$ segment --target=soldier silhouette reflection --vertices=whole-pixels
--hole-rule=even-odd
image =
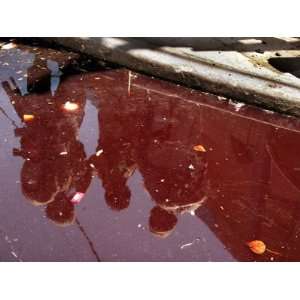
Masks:
[[[130,200],[131,193],[127,185],[127,180],[133,173],[136,167],[136,162],[134,156],[134,146],[132,143],[132,136],[127,132],[128,128],[128,118],[132,118],[126,113],[126,107],[122,106],[123,101],[109,96],[113,89],[102,89],[95,92],[92,102],[98,110],[98,120],[100,136],[98,140],[98,145],[95,153],[90,159],[90,163],[95,166],[99,178],[105,190],[105,200],[107,204],[111,209],[119,211],[128,208]],[[117,108],[120,104],[121,108]]]
[[[85,95],[84,89],[79,76],[67,79],[58,89],[54,97],[48,92],[21,96],[17,89],[11,90],[7,84],[2,84],[24,126],[15,130],[15,135],[20,137],[20,149],[13,149],[13,154],[24,159],[21,175],[22,192],[27,200],[34,205],[46,205],[46,214],[48,218],[58,225],[67,225],[72,223],[75,217],[74,206],[70,201],[76,192],[85,193],[90,183],[92,173],[86,158],[83,145],[78,139],[78,133],[84,115]],[[75,110],[67,110],[65,104],[67,102],[75,104]],[[26,114],[33,117],[29,120],[23,120]],[[71,88],[73,92],[69,93]]]

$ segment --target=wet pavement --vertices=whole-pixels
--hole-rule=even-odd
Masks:
[[[48,56],[49,52],[33,53],[32,48],[22,49],[7,46],[0,53],[0,181],[0,261],[300,261],[300,163],[298,156],[300,145],[300,120],[196,91],[120,68],[100,68],[96,71],[67,73],[65,68],[78,58],[76,54],[56,53],[59,59]],[[268,249],[261,255],[252,252],[246,244],[254,240],[263,241]],[[46,75],[33,77],[40,57],[44,57],[43,69]],[[43,90],[29,84],[43,76]],[[19,62],[16,57],[23,57]]]

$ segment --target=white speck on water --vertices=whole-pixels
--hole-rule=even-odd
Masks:
[[[95,168],[95,165],[91,163],[89,165],[93,168]]]
[[[60,152],[60,155],[67,155],[69,153],[66,151],[62,151],[64,152]]]
[[[190,214],[193,216],[195,216],[195,211],[193,209],[191,212],[190,210]]]
[[[17,254],[13,251],[11,251],[11,254],[16,258],[18,258]]]
[[[101,149],[96,152],[96,156],[100,156],[103,152],[103,149]]]
[[[142,224],[138,224],[137,227],[140,228],[142,227]]]
[[[191,170],[195,170],[195,168],[191,163],[188,168]]]
[[[196,243],[200,241],[200,238],[197,238],[192,241],[192,242],[181,245],[180,248],[182,250],[187,247],[189,247]]]
[[[164,182],[165,180],[166,179],[161,179],[160,182]]]

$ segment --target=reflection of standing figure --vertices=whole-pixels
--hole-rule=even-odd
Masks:
[[[88,188],[91,178],[91,174],[89,166],[86,160],[85,154],[83,146],[78,139],[78,133],[83,117],[85,101],[85,94],[79,77],[74,77],[61,84],[56,95],[52,97],[50,93],[36,94],[32,94],[29,96],[20,96],[17,90],[11,91],[6,85],[4,87],[21,120],[26,113],[33,117],[32,119],[26,122],[24,127],[15,129],[16,135],[20,137],[20,141],[21,145],[20,149],[14,149],[14,155],[20,156],[25,159],[21,173],[22,190],[26,198],[34,205],[47,205],[47,216],[57,224],[67,224],[73,221],[74,217],[74,209],[70,199],[76,192],[80,192],[84,193]],[[76,110],[70,111],[65,109],[65,102],[76,104]],[[69,89],[73,88],[74,93],[70,95]]]
[[[105,190],[105,199],[108,206],[114,210],[121,210],[126,209],[129,205],[131,194],[127,184],[127,180],[133,173],[136,167],[132,138],[128,130],[129,122],[132,127],[134,122],[133,117],[127,107],[122,98],[114,98],[113,90],[104,87],[99,91],[95,91],[95,96],[92,100],[98,110],[99,130],[100,135],[96,152],[90,159],[90,163],[95,166],[99,177]]]
[[[144,143],[138,145],[138,161],[139,169],[144,179],[144,184],[156,205],[150,212],[149,225],[151,232],[159,236],[164,237],[168,236],[173,230],[177,222],[177,215],[194,211],[202,205],[206,198],[206,153],[201,152],[197,152],[192,148],[202,140],[199,134],[200,125],[199,118],[193,118],[193,112],[189,111],[189,107],[182,106],[175,102],[169,101],[165,103],[161,96],[151,100],[151,104],[148,104],[148,111],[152,118],[146,118],[144,136]]]

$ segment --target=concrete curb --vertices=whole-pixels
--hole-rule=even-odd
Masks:
[[[245,102],[262,106],[280,112],[300,116],[300,79],[288,73],[283,73],[274,68],[268,63],[268,59],[277,55],[296,59],[300,54],[298,39],[275,39],[259,45],[259,49],[255,51],[255,47],[250,47],[241,43],[237,43],[238,38],[228,39],[216,38],[190,39],[194,44],[188,44],[186,39],[175,39],[175,44],[170,42],[164,43],[169,39],[149,38],[48,38],[48,39],[66,47],[88,54],[100,59],[123,65],[129,68],[163,78],[179,82],[186,85]]]

